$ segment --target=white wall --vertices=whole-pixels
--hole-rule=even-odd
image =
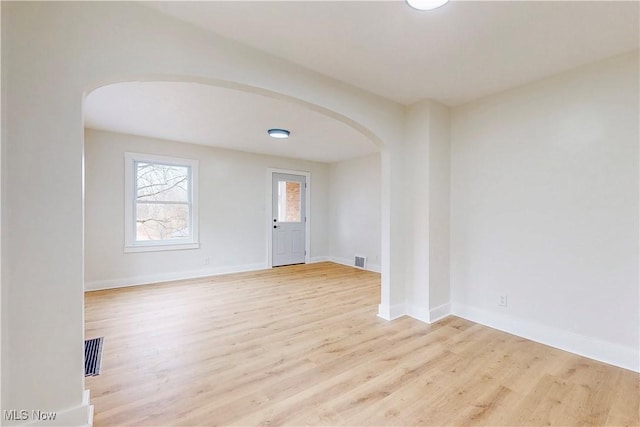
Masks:
[[[638,188],[639,90],[637,52],[580,68],[542,81],[486,98],[454,110],[452,128],[452,217],[452,296],[454,313],[502,329],[591,357],[638,370],[639,324],[638,238],[639,234]],[[500,293],[508,294],[508,308],[497,307]]]
[[[381,242],[380,238],[381,220],[381,166],[380,153],[369,156],[331,164],[329,171],[330,192],[329,203],[329,220],[330,256],[333,261],[353,266],[355,254],[367,256],[367,270],[380,271]]]
[[[328,114],[363,131],[377,142],[391,146],[402,139],[402,106],[250,48],[214,35],[130,2],[7,2],[2,4],[2,53],[4,152],[2,158],[3,187],[2,196],[3,241],[2,260],[2,299],[7,312],[3,311],[2,362],[3,408],[54,410],[70,425],[86,422],[89,408],[84,398],[83,357],[83,143],[84,137],[82,103],[84,94],[102,84],[131,80],[173,79],[238,87],[272,96],[289,99]],[[396,215],[382,215],[386,246],[383,250],[383,298],[389,298],[392,286],[403,286],[390,275],[398,271],[384,262],[393,262],[390,252],[394,244],[402,239]],[[382,182],[389,191],[383,192],[383,205],[388,213],[393,209],[389,201],[398,180],[390,182],[391,168],[384,168]],[[33,352],[34,343],[38,343],[39,352]]]
[[[86,129],[85,137],[85,290],[207,275],[225,272],[266,268],[267,260],[267,168],[276,168],[311,172],[311,257],[327,257],[329,253],[328,220],[327,213],[329,178],[329,166],[323,163],[254,154],[203,146]],[[126,151],[171,156],[199,160],[199,222],[200,248],[191,250],[132,253],[123,253],[124,239],[124,155]],[[206,257],[211,262],[205,266]]]

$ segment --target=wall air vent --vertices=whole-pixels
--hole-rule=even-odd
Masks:
[[[355,258],[354,266],[358,268],[365,269],[366,269],[366,257],[364,256],[356,255]]]

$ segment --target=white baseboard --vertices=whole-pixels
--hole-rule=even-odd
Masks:
[[[368,264],[367,266],[367,270],[378,273],[381,273],[381,266],[376,264]]]
[[[433,323],[438,321],[450,315],[451,313],[451,303],[446,303],[429,310],[429,323]]]
[[[243,265],[219,267],[214,267],[205,269],[149,275],[138,276],[85,282],[85,291],[89,291],[111,289],[123,287],[136,286],[178,280],[184,280],[217,275],[261,270],[269,268],[266,263],[256,263]],[[352,263],[346,259],[324,256],[311,257],[308,263],[316,263],[329,261],[353,267]],[[380,266],[368,264],[366,269],[375,272],[380,272]]]
[[[32,420],[24,425],[29,426],[74,426],[91,427],[93,424],[93,405],[89,405],[89,390],[85,390],[83,394],[83,400],[82,404],[76,407],[59,411],[53,411],[55,414],[55,418],[48,420]],[[50,411],[42,411],[45,412],[52,412]]]
[[[387,320],[392,320],[406,315],[423,322],[428,323],[433,323],[446,317],[451,314],[450,304],[447,303],[430,310],[425,306],[421,306],[405,302],[406,303],[393,305],[392,306],[381,304],[379,306],[378,316]]]
[[[406,314],[411,317],[426,323],[433,323],[446,317],[451,314],[450,308],[450,304],[448,303],[439,306],[432,309],[427,308],[429,307],[412,304],[408,303],[405,304],[406,308]]]
[[[390,305],[383,304],[379,304],[378,316],[386,320],[390,321],[401,317],[406,314],[405,306],[404,302],[400,304]]]
[[[592,359],[637,372],[640,372],[640,352],[636,349],[594,338],[581,335],[568,331],[514,317],[460,304],[453,303],[452,308],[453,314],[471,321],[556,348]]]
[[[354,260],[345,258],[337,257],[333,257],[333,256],[329,258],[329,261],[340,264],[356,268],[358,268],[354,266]],[[368,262],[367,262],[366,266],[366,270],[368,271],[372,271],[377,273],[381,273],[381,266],[376,264],[372,264]]]
[[[179,272],[166,273],[104,280],[85,282],[85,291],[101,290],[132,286],[144,285],[168,281],[192,279],[203,277],[225,274],[261,270],[268,268],[265,263],[250,264],[224,267],[214,267],[205,269]]]
[[[93,427],[94,413],[94,405],[90,405],[90,390],[86,389],[88,390],[84,390],[83,397],[83,404],[87,406],[88,406],[89,410],[88,415],[88,420],[87,426],[91,427],[92,425]]]
[[[406,314],[411,317],[422,322],[429,323],[429,311],[428,307],[424,306],[415,305],[415,304],[406,303]]]

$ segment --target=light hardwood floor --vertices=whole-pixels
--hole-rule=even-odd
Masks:
[[[407,317],[388,322],[376,317],[380,283],[380,275],[330,263],[322,263],[163,284],[86,293],[86,338],[105,336],[102,375],[85,379],[95,408],[95,426],[122,425],[350,425],[357,426],[392,425],[484,425],[488,426],[541,425],[639,425],[639,374],[567,353],[454,317],[429,325]]]

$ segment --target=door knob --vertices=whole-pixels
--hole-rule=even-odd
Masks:
[[[273,227],[274,229],[279,228],[281,227],[277,225],[274,225]]]

